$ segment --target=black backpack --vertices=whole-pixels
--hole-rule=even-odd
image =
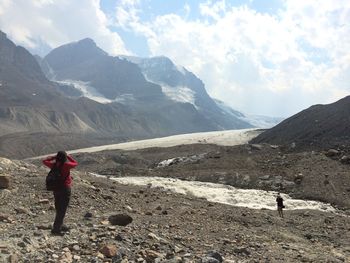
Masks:
[[[61,176],[61,168],[55,165],[49,172],[46,178],[46,189],[49,191],[53,191],[62,189],[64,187],[64,183],[66,179]]]

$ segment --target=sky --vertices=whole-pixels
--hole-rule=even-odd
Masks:
[[[350,94],[350,0],[210,0],[206,1],[184,0],[0,0],[0,30],[4,31],[16,44],[24,46],[33,53],[43,56],[55,47],[87,37],[94,39],[97,45],[112,55],[132,55],[144,57],[167,56],[176,64],[182,66],[192,72],[204,82],[207,92],[213,97],[223,101],[235,109],[249,114],[288,117],[312,105],[331,103]]]

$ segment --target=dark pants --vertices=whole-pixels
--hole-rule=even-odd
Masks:
[[[71,189],[69,188],[63,188],[62,190],[54,191],[55,206],[56,214],[54,223],[53,228],[54,231],[60,231],[63,224],[63,221],[69,204],[71,193]]]

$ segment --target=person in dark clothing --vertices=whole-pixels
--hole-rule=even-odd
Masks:
[[[64,219],[70,200],[71,192],[72,178],[70,175],[70,170],[78,165],[78,164],[72,157],[68,155],[63,151],[59,151],[56,156],[50,156],[43,160],[43,164],[51,169],[56,166],[60,169],[60,174],[64,179],[64,184],[61,188],[53,190],[54,197],[54,201],[56,213],[55,219],[51,233],[57,235],[63,235],[62,231],[66,229],[62,228]]]
[[[284,209],[283,201],[284,201],[279,192],[277,195],[276,201],[277,203],[277,208],[279,216],[283,218],[283,207]]]

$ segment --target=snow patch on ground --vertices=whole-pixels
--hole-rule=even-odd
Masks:
[[[194,105],[197,109],[197,107],[195,103],[195,92],[189,88],[184,86],[171,87],[163,84],[161,87],[164,94],[169,98],[174,101],[185,103],[189,103]]]
[[[106,98],[101,94],[93,87],[91,86],[89,82],[80,81],[74,80],[64,80],[62,81],[56,81],[56,82],[67,85],[71,85],[82,93],[84,97],[86,97],[97,102],[105,104],[113,102],[112,100]]]
[[[123,94],[115,98],[114,102],[124,103],[127,102],[134,101],[136,100],[134,96],[132,95],[134,94]]]
[[[163,93],[170,99],[174,101],[185,103],[189,103],[193,105],[197,109],[198,109],[197,105],[195,103],[195,98],[196,92],[186,86],[170,86],[162,82],[155,81],[151,79],[145,74],[144,75],[145,79],[149,82],[153,83],[160,86],[162,90]]]
[[[230,186],[218,184],[194,181],[185,181],[177,179],[158,177],[124,177],[120,178],[109,178],[112,180],[122,184],[129,184],[143,186],[159,187],[167,189],[177,193],[184,194],[207,199],[208,201],[226,204],[234,206],[245,207],[253,209],[263,209],[276,210],[276,197],[277,193],[273,191],[269,191],[249,189],[240,189]],[[329,204],[315,201],[310,201],[295,199],[286,194],[280,194],[284,200],[285,208],[287,210],[307,209],[324,211],[329,212],[336,212],[336,209]]]
[[[97,91],[93,86],[91,86],[89,82],[80,81],[76,80],[65,80],[61,81],[57,81],[55,82],[59,83],[72,86],[83,94],[83,97],[86,97],[97,102],[104,104],[115,102],[124,103],[122,102],[128,101],[135,100],[134,96],[131,94],[124,94],[117,97],[113,100],[105,98],[102,94]]]
[[[192,163],[197,162],[205,157],[206,154],[200,154],[198,155],[194,155],[186,157],[177,157],[165,160],[162,161],[158,163],[157,168],[167,167],[175,164],[182,163]]]

